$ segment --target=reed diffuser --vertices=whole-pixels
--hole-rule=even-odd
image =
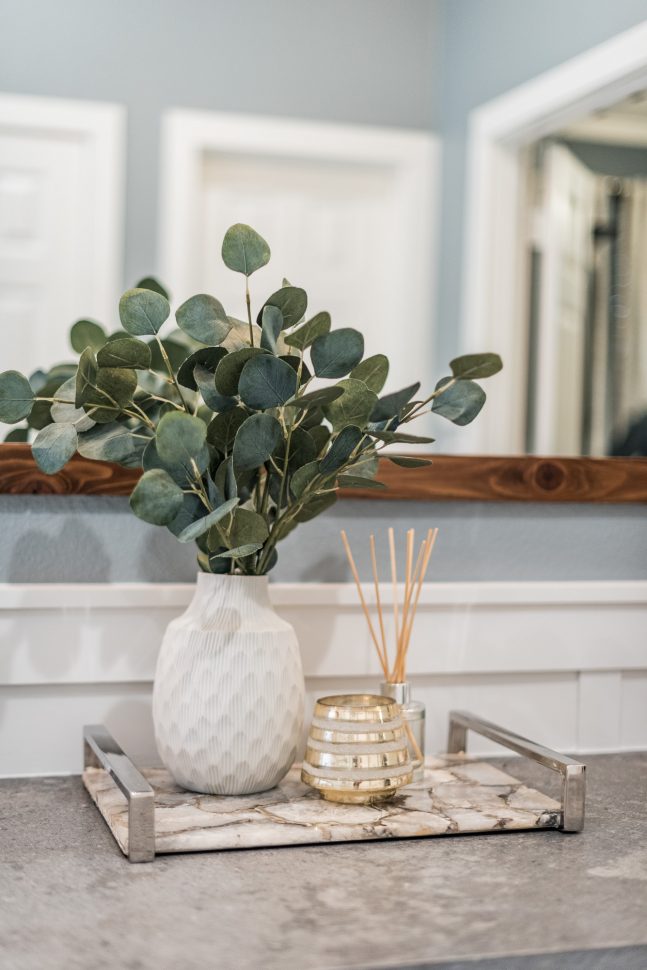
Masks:
[[[371,637],[376,650],[384,678],[380,686],[380,693],[397,701],[406,730],[410,756],[414,769],[414,780],[420,780],[424,771],[425,727],[425,709],[423,704],[411,699],[410,685],[406,678],[406,663],[415,617],[422,588],[437,537],[438,529],[430,528],[415,555],[415,529],[409,529],[406,534],[404,587],[398,584],[397,566],[394,529],[388,528],[388,539],[390,558],[390,576],[392,588],[392,641],[395,647],[390,650],[380,588],[375,539],[374,535],[370,536],[370,553],[377,614],[377,629],[371,617],[363,592],[353,554],[345,530],[341,531],[342,540]]]

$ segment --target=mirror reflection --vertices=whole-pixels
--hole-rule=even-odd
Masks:
[[[528,452],[570,455],[647,456],[647,90],[582,119],[529,146],[527,153],[525,200],[522,217],[525,265],[524,298],[528,339],[525,445]]]

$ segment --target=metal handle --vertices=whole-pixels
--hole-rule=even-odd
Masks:
[[[585,765],[495,724],[464,711],[451,711],[449,715],[449,730],[447,748],[448,753],[456,753],[465,752],[467,747],[467,731],[470,730],[562,774],[561,821],[560,829],[567,832],[577,832],[582,830],[584,825],[586,777]]]
[[[84,767],[102,767],[108,772],[128,801],[128,858],[130,862],[146,862],[154,860],[155,851],[154,792],[152,788],[103,725],[88,725],[83,728],[84,750]]]

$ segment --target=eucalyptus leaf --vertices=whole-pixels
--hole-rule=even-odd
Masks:
[[[99,349],[96,359],[98,367],[142,369],[147,370],[151,364],[151,351],[149,345],[136,338],[127,336],[109,342]]]
[[[483,379],[494,375],[502,369],[502,362],[499,355],[491,353],[477,354],[465,355],[454,359],[450,362],[450,366],[453,376],[465,379]]]
[[[307,308],[307,294],[303,288],[287,285],[273,293],[266,301],[257,317],[257,324],[262,325],[264,311],[268,306],[272,306],[280,310],[282,317],[282,325],[284,329],[291,328],[300,322]]]
[[[95,321],[87,319],[80,319],[71,327],[70,334],[70,343],[72,348],[75,352],[81,354],[89,346],[95,353],[106,343],[107,335],[103,327]]]
[[[192,461],[197,457],[203,448],[206,438],[206,425],[198,418],[179,411],[174,411],[166,414],[162,417],[157,428],[155,441],[158,454],[162,461],[175,465],[190,466]]]
[[[389,360],[384,354],[376,354],[360,362],[350,373],[350,378],[362,381],[371,390],[377,394],[379,394],[385,384],[389,370]]]
[[[34,401],[34,394],[27,378],[17,370],[11,370],[0,373],[0,421],[10,424],[15,424],[26,418],[31,412]]]
[[[26,427],[17,427],[14,428],[6,434],[3,440],[6,443],[24,443],[28,441],[29,433],[29,429]]]
[[[302,496],[305,490],[310,484],[319,474],[319,465],[317,461],[312,461],[302,466],[291,476],[290,483],[290,488],[294,496],[298,499]]]
[[[262,547],[262,543],[255,542],[243,545],[237,548],[226,550],[215,555],[214,558],[233,559],[241,559],[253,554],[260,550]]]
[[[307,365],[300,355],[290,354],[287,354],[281,355],[279,359],[287,363],[298,376],[300,376],[299,382],[299,386],[310,381],[312,379],[312,375]]]
[[[357,478],[359,477],[373,479],[379,468],[379,457],[374,447],[370,447],[362,450],[357,460],[346,468],[345,473]]]
[[[302,410],[307,410],[320,408],[331,403],[341,397],[344,392],[343,388],[337,385],[330,387],[324,387],[303,395],[293,398],[285,403],[287,407],[296,408]]]
[[[332,441],[331,445],[326,455],[320,464],[321,472],[325,474],[333,472],[346,463],[357,446],[363,438],[363,433],[358,427],[348,426],[343,429]]]
[[[94,460],[116,462],[131,467],[140,461],[147,442],[146,438],[133,432],[122,424],[115,422],[108,425],[97,425],[87,432],[79,433],[77,450],[83,457]]]
[[[432,464],[432,460],[408,456],[397,456],[389,453],[385,453],[385,457],[389,459],[393,463],[399,466],[407,468],[417,468],[427,466]]]
[[[268,525],[264,517],[256,512],[239,506],[233,510],[228,520],[221,522],[218,531],[225,536],[229,547],[239,547],[254,543],[263,544],[268,537],[269,533]]]
[[[95,423],[82,407],[78,409],[75,405],[76,387],[76,377],[71,377],[58,388],[55,395],[57,399],[51,406],[51,418],[58,423],[72,423],[78,432],[84,432],[95,426]]]
[[[367,478],[350,475],[340,475],[337,480],[340,487],[349,488],[372,489],[384,489],[387,487],[384,483]]]
[[[419,390],[420,386],[420,381],[413,384],[398,391],[385,395],[378,400],[371,414],[371,421],[378,422],[399,416],[401,410]]]
[[[148,276],[143,278],[137,283],[135,288],[140,289],[146,289],[157,293],[165,298],[165,299],[170,300],[170,296],[168,290],[154,277]]]
[[[382,431],[372,430],[369,432],[371,436],[388,444],[402,443],[403,444],[422,444],[433,443],[435,439],[430,437],[402,433],[398,431],[394,432],[387,430]]]
[[[179,461],[174,462],[162,459],[158,451],[155,438],[150,438],[146,444],[142,456],[142,467],[146,470],[157,468],[162,468],[169,474],[176,484],[183,488],[190,486],[196,480],[196,469],[199,476],[204,474],[208,467],[210,458],[209,448],[205,444],[195,456],[191,457],[185,456]]]
[[[321,453],[331,436],[329,428],[324,425],[320,424],[308,429],[311,437],[315,445],[317,456]]]
[[[290,473],[300,467],[313,461],[317,455],[317,449],[314,441],[309,432],[298,427],[291,432],[287,468]],[[284,468],[287,440],[283,440],[279,445],[274,454],[275,460],[280,467]]]
[[[176,516],[166,525],[170,532],[176,537],[195,521],[203,516],[206,512],[205,506],[201,500],[195,493],[183,493],[182,504]]]
[[[39,468],[47,474],[55,474],[72,458],[77,449],[77,431],[72,423],[61,424],[51,424],[39,431],[32,445],[32,453]]]
[[[249,469],[256,469],[265,463],[270,457],[283,439],[281,427],[277,419],[267,414],[253,414],[239,428],[235,437],[233,449],[233,462],[236,469],[241,471]]]
[[[302,351],[308,348],[314,341],[318,337],[328,333],[331,328],[331,319],[330,315],[326,310],[318,313],[296,330],[285,336],[285,343],[289,346]]]
[[[167,525],[174,520],[182,508],[184,496],[182,491],[162,468],[145,471],[138,482],[130,497],[130,505],[133,511],[137,516],[145,521],[155,525]]]
[[[315,373],[318,377],[327,378],[336,378],[343,377],[356,367],[363,355],[364,349],[364,338],[359,332],[351,328],[343,328],[323,335],[316,338],[311,347],[311,358]]]
[[[454,384],[448,386],[449,378],[442,378],[436,385],[435,391],[448,388],[432,401],[432,411],[444,417],[460,427],[469,424],[478,414],[486,401],[486,395],[481,386],[470,380],[459,380]]]
[[[215,382],[218,392],[225,396],[231,397],[237,394],[241,372],[248,361],[258,355],[263,355],[267,352],[259,347],[248,347],[227,354],[218,364],[215,373]]]
[[[92,349],[88,347],[82,353],[80,357],[76,376],[75,389],[75,403],[76,407],[80,407],[92,398],[89,396],[92,394],[96,380],[98,370],[96,360]]]
[[[241,273],[248,277],[268,263],[271,254],[268,244],[255,230],[245,224],[235,224],[228,229],[225,235],[222,246],[222,258],[226,266],[233,271]]]
[[[248,416],[247,412],[241,407],[235,407],[223,412],[216,414],[207,429],[207,442],[224,454],[231,450],[237,432]]]
[[[257,410],[264,410],[281,406],[295,394],[297,387],[297,377],[293,369],[285,362],[273,356],[267,355],[261,355],[251,358],[245,363],[240,376],[238,391],[241,398],[248,407]]]
[[[197,364],[194,368],[194,380],[205,403],[210,410],[216,412],[225,411],[232,409],[236,406],[236,402],[233,398],[226,397],[218,393],[215,386],[215,380],[213,372],[201,364]]]
[[[123,368],[106,368],[98,369],[94,384],[88,391],[89,401],[84,402],[84,407],[92,419],[97,423],[106,423],[115,419],[132,400],[137,386],[137,378],[134,370]]]
[[[119,313],[122,326],[128,333],[134,336],[155,335],[170,315],[170,306],[168,300],[158,292],[143,288],[137,288],[126,291],[122,296],[119,303]]]
[[[183,344],[177,341],[169,339],[162,339],[161,344],[168,358],[170,365],[174,372],[177,372],[185,360],[187,353],[187,347]],[[168,373],[167,366],[157,341],[156,339],[147,343],[151,353],[151,369],[160,372],[166,378]]]
[[[196,365],[200,365],[214,374],[219,363],[223,358],[227,356],[227,352],[224,348],[218,347],[203,347],[190,354],[181,364],[177,372],[177,380],[180,385],[196,392],[197,386],[193,372]]]
[[[204,344],[217,346],[225,339],[232,328],[222,304],[215,297],[205,294],[199,294],[190,298],[176,310],[176,319],[180,329],[196,340]]]
[[[377,401],[377,394],[366,385],[362,380],[348,378],[339,382],[337,387],[342,389],[343,393],[339,398],[323,407],[323,413],[330,422],[334,430],[338,430],[348,425],[353,425],[363,429],[367,426],[369,419]]]
[[[178,536],[179,541],[186,543],[187,542],[193,541],[206,532],[225,517],[238,505],[238,498],[232,498],[224,503],[216,509],[210,512],[205,516],[195,521],[185,528]]]
[[[280,333],[283,328],[283,315],[278,307],[271,305],[266,305],[263,309],[261,317],[262,334],[261,337],[261,347],[276,355],[277,352],[277,343]]]

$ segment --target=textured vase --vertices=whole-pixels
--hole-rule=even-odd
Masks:
[[[224,576],[199,573],[193,600],[184,614],[169,623],[158,659],[153,696],[153,715],[157,745],[162,760],[179,785],[194,791],[223,795],[248,794],[273,788],[293,764],[301,737],[304,703],[304,684],[299,648],[294,629],[276,614],[269,600],[267,577]]]

